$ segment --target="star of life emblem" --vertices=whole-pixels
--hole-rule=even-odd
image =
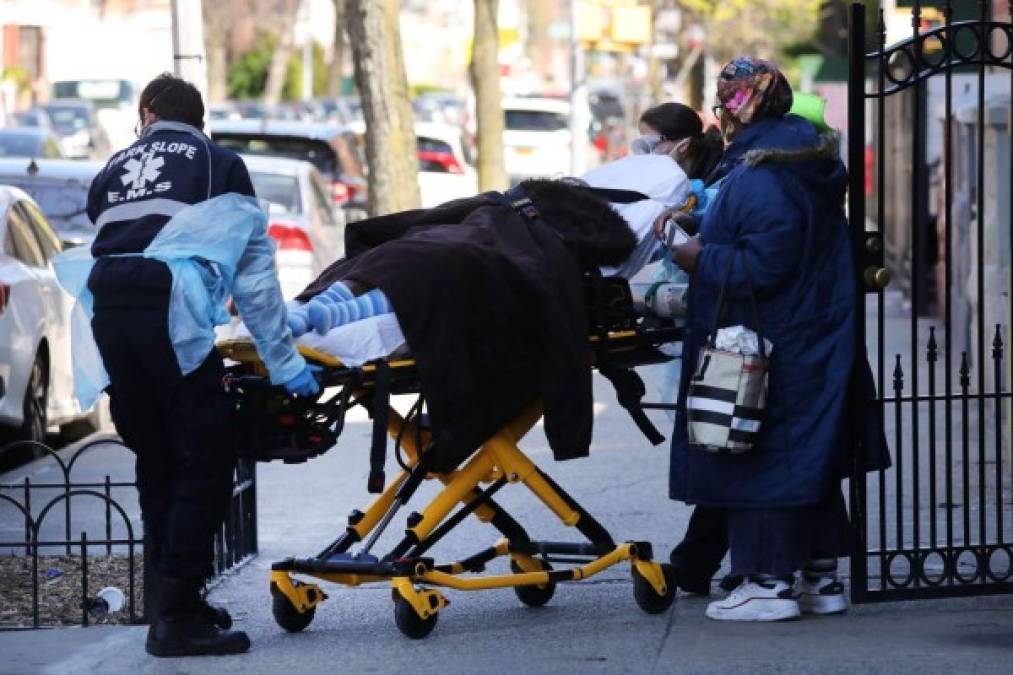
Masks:
[[[156,156],[154,152],[145,152],[138,158],[132,158],[123,163],[124,173],[120,178],[124,186],[129,184],[132,189],[143,189],[148,182],[153,183],[161,173],[161,168],[164,164],[164,158]]]

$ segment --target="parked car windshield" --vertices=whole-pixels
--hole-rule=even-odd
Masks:
[[[281,157],[309,161],[319,170],[326,175],[334,175],[338,173],[336,163],[335,152],[326,142],[306,138],[225,133],[216,133],[212,132],[213,140],[222,146],[244,154]]]
[[[53,124],[61,133],[71,132],[86,128],[89,124],[89,120],[87,109],[79,106],[72,106],[50,105],[46,107]]]
[[[280,206],[288,213],[300,213],[302,209],[298,179],[294,176],[279,174],[256,172],[251,172],[251,178],[257,197]]]
[[[568,128],[568,120],[566,116],[560,113],[548,111],[524,110],[514,109],[505,111],[505,126],[507,130],[526,131],[556,131]]]

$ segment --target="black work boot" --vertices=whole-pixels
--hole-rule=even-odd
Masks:
[[[146,644],[146,649],[149,654],[160,657],[173,657],[203,655],[223,655],[243,653],[249,649],[250,641],[245,632],[221,629],[210,617],[199,594],[199,582],[163,577],[161,586],[157,619],[149,628]]]
[[[706,596],[710,594],[711,586],[711,577],[693,570],[684,561],[674,550],[670,556],[670,563],[667,572],[677,587],[687,593]]]
[[[199,602],[200,612],[219,628],[225,630],[229,629],[233,626],[233,621],[229,612],[223,607],[210,604],[206,598],[201,598]]]

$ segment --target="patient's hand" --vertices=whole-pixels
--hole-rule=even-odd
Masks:
[[[675,217],[676,213],[680,213],[678,207],[669,207],[664,210],[655,220],[652,225],[655,235],[660,241],[664,242],[665,238],[665,225],[668,219]]]

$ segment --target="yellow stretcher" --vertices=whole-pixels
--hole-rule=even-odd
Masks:
[[[293,574],[348,586],[372,583],[391,584],[396,625],[407,637],[419,639],[429,635],[448,601],[438,587],[467,591],[512,587],[521,602],[534,608],[550,601],[558,582],[584,580],[621,562],[630,561],[635,601],[647,613],[661,613],[672,604],[676,591],[666,568],[653,560],[649,542],[615,542],[608,531],[518,448],[518,442],[541,418],[540,404],[533,403],[460,465],[449,473],[430,473],[420,461],[430,440],[418,409],[404,417],[387,405],[386,430],[403,452],[401,470],[363,511],[352,511],[344,532],[314,558],[289,558],[273,564],[270,580],[274,618],[286,631],[299,632],[312,622],[317,606],[328,597],[318,585],[296,579]],[[345,410],[356,404],[370,405],[379,373],[385,369],[390,393],[418,392],[418,380],[414,361],[407,357],[350,369],[326,354],[299,348],[309,361],[323,367],[323,384],[341,391],[328,400],[304,404],[290,398],[280,389],[256,384],[266,374],[251,342],[219,343],[219,352],[239,364],[231,369],[232,386],[248,416],[250,453],[259,459],[303,460],[332,447],[341,431]],[[677,328],[632,326],[622,330],[602,330],[591,336],[597,359],[631,366],[668,360],[655,347],[680,338]],[[587,541],[578,543],[534,540],[492,497],[506,485],[524,486],[567,526],[576,528]],[[491,546],[455,563],[437,563],[425,553],[471,514],[498,530],[503,537]],[[407,515],[403,540],[381,557],[372,553],[373,545],[424,480],[439,480],[443,490],[420,511]],[[484,574],[487,562],[509,557],[510,574]]]

